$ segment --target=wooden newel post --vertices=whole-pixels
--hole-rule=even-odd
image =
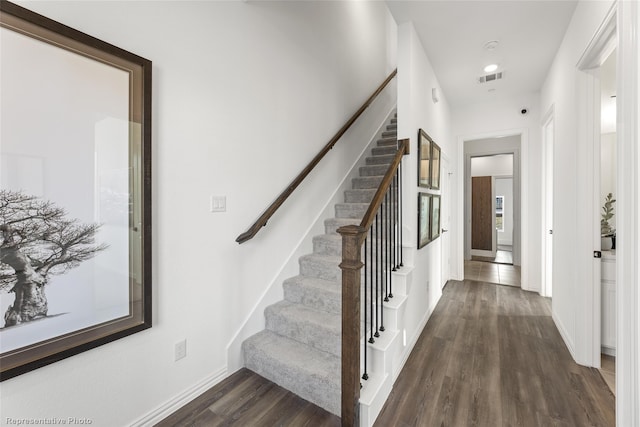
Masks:
[[[341,421],[343,427],[358,427],[360,423],[359,399],[360,394],[360,291],[362,262],[361,257],[361,247],[365,237],[366,230],[359,226],[351,225],[339,228],[338,232],[342,237],[342,261],[340,265],[342,272],[342,347],[341,351],[342,361],[341,380],[342,384],[341,399]]]

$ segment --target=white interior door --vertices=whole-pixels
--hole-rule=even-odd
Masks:
[[[545,153],[544,162],[545,169],[544,196],[544,231],[545,235],[544,242],[545,253],[544,260],[544,276],[543,295],[547,297],[552,297],[553,277],[553,181],[554,125],[554,118],[552,114],[544,125],[544,149]]]
[[[441,248],[442,252],[441,257],[442,266],[441,267],[442,274],[441,279],[442,288],[451,277],[451,256],[450,241],[451,207],[451,182],[450,165],[448,159],[442,155],[441,184],[441,239],[442,237]]]

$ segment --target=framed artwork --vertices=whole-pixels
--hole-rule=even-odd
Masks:
[[[0,154],[0,380],[5,380],[151,327],[152,319],[151,279],[151,61],[142,58],[4,0],[0,4],[0,25],[2,76],[0,82],[2,135]]]
[[[430,180],[431,174],[431,157],[432,149],[431,147],[433,142],[423,129],[419,129],[418,136],[418,142],[419,146],[418,153],[418,186],[426,188],[431,188]]]
[[[432,241],[439,237],[440,233],[440,195],[432,195],[431,203],[430,220],[430,240]]]
[[[430,173],[430,187],[435,190],[440,189],[440,163],[441,151],[439,146],[434,142],[432,142],[431,147]]]
[[[430,194],[420,192],[418,195],[418,249],[420,249],[426,245],[431,241],[430,236],[430,225],[431,205],[432,195]]]

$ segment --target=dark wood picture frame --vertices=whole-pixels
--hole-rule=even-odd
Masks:
[[[77,58],[77,62],[87,63],[109,75],[118,76],[122,89],[113,96],[109,87],[101,86],[102,75],[87,75],[97,86],[116,98],[118,106],[124,113],[117,126],[124,131],[105,143],[116,141],[117,148],[109,148],[109,153],[117,151],[124,166],[120,186],[126,190],[121,194],[104,196],[97,177],[91,184],[95,189],[89,203],[96,204],[96,229],[101,228],[103,219],[116,213],[121,224],[117,230],[120,241],[109,250],[109,241],[95,251],[105,250],[105,254],[119,254],[115,247],[126,247],[127,253],[118,262],[121,270],[103,281],[118,288],[122,314],[114,314],[94,324],[69,323],[69,331],[59,334],[57,327],[46,330],[52,335],[45,338],[33,334],[33,324],[49,325],[52,320],[50,303],[47,311],[36,318],[22,318],[17,314],[17,326],[5,322],[0,330],[18,337],[27,344],[4,350],[0,355],[0,382],[152,327],[152,306],[151,147],[152,63],[148,60],[7,1],[0,0],[0,27],[4,33],[35,47],[21,55],[41,62],[43,57],[34,55],[41,47],[56,56]],[[77,164],[85,159],[64,146],[56,147],[56,159],[67,155],[67,161]],[[39,108],[48,108],[55,111],[58,100],[40,93]],[[2,183],[3,198],[13,197],[23,190],[10,187],[11,183]],[[21,279],[10,279],[5,273],[5,292],[13,294]],[[3,204],[0,221],[3,231],[12,226],[6,209]],[[12,85],[21,85],[33,92],[31,80],[12,81]],[[12,277],[18,277],[9,264],[0,264],[3,273],[12,272]],[[86,147],[98,154],[98,142],[88,140]],[[112,255],[99,262],[102,269],[109,269]],[[5,103],[2,108],[15,116],[21,113]],[[40,114],[29,118],[35,128],[40,126]],[[83,203],[88,194],[78,194],[72,203]],[[103,199],[111,201],[116,196],[121,197],[103,209],[100,204]],[[75,123],[81,120],[73,115],[66,115],[65,120]],[[97,176],[98,166],[92,163],[86,167]],[[2,249],[11,243],[3,236]],[[7,137],[7,144],[23,144],[16,139],[12,142]],[[77,123],[77,128],[86,128],[87,122]],[[50,139],[45,143],[54,144],[61,139]],[[57,195],[67,187],[56,187]],[[78,171],[76,179],[80,181],[84,177]],[[50,160],[46,167],[51,169],[54,162]],[[69,88],[72,88],[73,78],[69,77]],[[37,141],[32,144],[44,145],[45,141]],[[110,282],[111,277],[122,278]],[[20,71],[21,63],[14,66]],[[23,64],[32,64],[29,59]],[[32,221],[37,216],[28,216]],[[94,319],[103,319],[95,314]],[[69,274],[64,272],[55,277]],[[70,173],[61,169],[60,173]]]
[[[418,134],[418,187],[431,188],[431,163],[432,147],[433,141],[423,129],[419,129]]]
[[[440,166],[441,150],[437,143],[432,141],[431,147],[430,166],[430,188],[436,190],[440,189]]]
[[[420,249],[427,245],[431,241],[430,232],[431,202],[433,196],[427,193],[419,192],[418,195],[418,226],[417,247]]]
[[[440,235],[440,225],[441,199],[440,195],[432,195],[430,206],[429,222],[430,226],[429,237],[430,235],[430,241],[437,239]]]

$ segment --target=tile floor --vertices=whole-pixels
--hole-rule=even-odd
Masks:
[[[511,265],[486,262],[474,260],[465,260],[464,269],[464,273],[465,279],[512,286],[520,287],[521,283],[520,267]]]
[[[503,264],[513,264],[513,257],[512,246],[498,245],[496,256],[495,258],[484,257],[472,256],[472,260],[489,262],[493,262]]]

